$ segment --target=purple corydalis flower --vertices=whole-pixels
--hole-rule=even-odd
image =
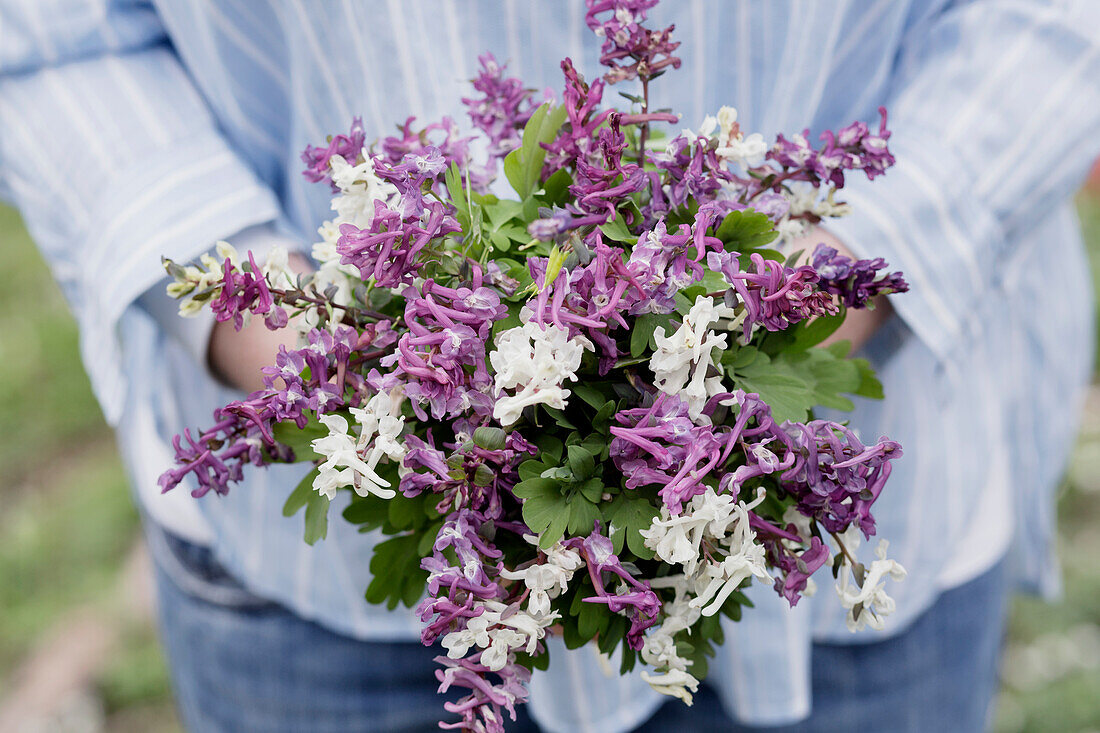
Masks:
[[[276,330],[286,325],[288,319],[285,312],[280,308],[276,307],[265,277],[255,261],[252,251],[248,251],[248,257],[250,270],[235,266],[228,257],[223,264],[223,276],[219,296],[209,304],[219,323],[233,319],[236,330],[243,328],[244,313],[249,312],[256,315],[269,315],[265,322],[269,329]]]
[[[527,684],[530,680],[531,672],[522,666],[512,662],[496,673],[480,663],[481,653],[457,660],[444,656],[436,657],[435,661],[443,667],[434,673],[441,684],[438,691],[442,694],[453,686],[469,689],[471,693],[455,702],[444,702],[444,709],[461,716],[460,720],[452,723],[440,722],[440,727],[445,730],[480,731],[484,733],[505,733],[503,711],[507,711],[512,720],[516,719],[515,706],[526,702],[528,697]],[[492,684],[489,680],[489,675],[496,675],[500,680],[500,684]]]
[[[766,259],[756,252],[749,255],[756,271],[741,271],[737,252],[713,252],[708,255],[708,266],[713,270],[722,273],[731,285],[745,309],[744,336],[746,343],[755,325],[759,325],[770,331],[779,331],[810,317],[836,314],[839,309],[831,296],[817,288],[819,277],[814,267],[806,266],[792,268],[775,261]]]
[[[809,129],[788,139],[781,135],[766,156],[790,171],[783,177],[788,180],[806,180],[816,187],[828,183],[838,188],[843,188],[845,181],[845,171],[862,170],[869,179],[875,178],[896,162],[888,147],[887,142],[891,134],[887,127],[887,114],[884,107],[879,107],[881,119],[878,134],[871,133],[865,122],[857,121],[836,132],[826,131],[819,137],[825,144],[818,150],[808,143]]]
[[[173,439],[176,467],[164,472],[157,482],[163,491],[171,490],[190,475],[198,482],[192,494],[199,497],[212,490],[220,494],[228,493],[230,484],[243,480],[243,464],[261,466],[271,462],[286,462],[293,459],[293,450],[275,441],[273,430],[275,423],[290,419],[303,429],[310,419],[307,411],[330,412],[345,404],[344,394],[347,387],[353,394],[362,378],[346,367],[357,350],[355,330],[341,326],[334,335],[326,331],[313,330],[310,335],[310,346],[297,350],[281,349],[276,358],[276,366],[263,369],[265,388],[252,393],[244,400],[233,401],[214,412],[215,424],[195,437],[187,430]],[[308,370],[309,378],[301,376]]]
[[[656,623],[662,607],[660,600],[649,584],[636,578],[625,569],[613,549],[613,542],[597,530],[582,541],[573,540],[569,543],[582,554],[597,596],[583,598],[585,602],[606,604],[611,612],[625,614],[632,622],[626,636],[627,642],[631,649],[638,650],[643,647],[645,631]],[[617,589],[613,592],[607,589],[607,583],[617,577],[620,581]]]
[[[421,198],[408,219],[379,200],[375,202],[375,214],[368,229],[360,229],[352,224],[341,224],[340,229],[341,234],[336,247],[343,263],[356,266],[365,282],[373,279],[378,286],[392,288],[411,283],[424,264],[422,254],[432,241],[461,230],[457,222],[442,203],[435,201],[426,202]],[[406,207],[408,199],[404,197]]]
[[[306,165],[303,175],[310,181],[315,183],[328,180],[334,193],[339,189],[332,183],[329,162],[333,155],[339,155],[354,165],[360,155],[364,145],[365,135],[361,118],[354,117],[348,134],[339,134],[331,138],[327,147],[315,147],[308,144],[300,157]]]
[[[462,101],[474,126],[483,132],[488,139],[488,153],[491,158],[502,158],[520,145],[520,133],[536,107],[531,99],[533,90],[524,88],[522,81],[517,78],[504,76],[505,65],[499,64],[491,53],[485,53],[478,57],[480,68],[477,76],[472,81],[473,88],[483,95],[479,98],[463,98]]]
[[[879,271],[887,267],[886,261],[881,258],[854,260],[838,253],[836,249],[820,243],[813,254],[812,265],[820,278],[818,288],[836,296],[846,308],[864,308],[874,298],[880,295],[907,292],[909,287],[901,272],[880,275]]]
[[[600,63],[611,68],[604,77],[609,84],[640,77],[646,81],[669,67],[679,68],[681,60],[672,54],[680,44],[671,40],[672,26],[656,31],[645,28],[641,23],[646,19],[647,11],[657,4],[657,0],[586,0],[587,10],[585,21],[589,28],[604,40],[601,49]]]
[[[543,174],[544,179],[559,169],[572,165],[578,160],[585,159],[596,149],[594,139],[596,131],[611,114],[612,110],[599,110],[605,82],[596,79],[590,86],[576,70],[568,57],[560,63],[566,81],[563,96],[567,117],[555,140],[542,146],[547,150]]]
[[[784,529],[771,524],[754,513],[749,512],[750,525],[763,545],[768,562],[778,571],[774,584],[775,591],[789,602],[791,608],[797,604],[806,588],[810,577],[828,561],[831,555],[829,549],[819,537],[803,538],[794,531],[793,524]],[[795,549],[806,544],[810,546],[800,549]]]

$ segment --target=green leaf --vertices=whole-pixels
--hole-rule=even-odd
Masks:
[[[312,545],[327,536],[327,517],[330,501],[325,495],[314,492],[306,503],[304,540],[307,544]]]
[[[638,558],[647,560],[653,558],[654,552],[644,545],[644,539],[639,532],[649,528],[658,513],[658,509],[648,499],[628,496],[621,492],[604,510],[604,516],[615,531],[610,535],[616,554],[621,552],[624,544]]]
[[[300,429],[294,421],[283,421],[275,424],[271,430],[276,441],[289,447],[294,451],[296,462],[324,459],[322,455],[314,453],[311,444],[312,440],[328,436],[328,429],[318,421],[315,416],[311,416],[305,428]]]
[[[432,551],[440,530],[444,521],[440,519],[428,526],[421,535],[417,547],[417,553],[422,558],[427,557]]]
[[[637,237],[633,236],[627,227],[621,216],[618,216],[610,222],[598,226],[603,233],[608,238],[618,242],[633,243],[637,242]]]
[[[548,548],[561,538],[564,533],[569,520],[569,505],[567,499],[561,492],[561,485],[557,480],[546,478],[536,478],[522,481],[513,488],[514,495],[525,500],[522,507],[522,515],[525,522],[533,531],[540,535],[540,548]]]
[[[451,201],[461,215],[468,217],[469,213],[466,202],[466,197],[464,187],[462,183],[462,175],[457,163],[452,162],[450,166],[445,173],[445,184]]]
[[[569,420],[561,410],[544,405],[542,405],[543,408],[548,415],[560,426],[566,429],[575,430],[576,426]]]
[[[599,410],[593,419],[592,425],[594,429],[605,435],[609,435],[609,430],[613,416],[617,411],[617,407],[615,401],[607,401]]]
[[[523,190],[525,178],[523,165],[519,148],[508,154],[504,159],[503,166],[504,173],[507,179],[517,193]]]
[[[503,448],[505,444],[507,435],[501,428],[490,426],[482,426],[474,430],[472,438],[475,445],[486,450],[499,450]]]
[[[282,511],[284,517],[291,517],[301,509],[307,505],[311,495],[315,492],[312,486],[313,480],[319,474],[319,469],[316,467],[308,473],[291,493],[285,503]]]
[[[667,324],[668,318],[646,313],[635,320],[634,328],[631,334],[630,347],[631,356],[635,358],[642,356],[650,346],[650,342],[658,326]]]
[[[388,608],[393,609],[400,603],[412,608],[423,594],[428,574],[419,567],[423,556],[418,552],[420,539],[417,535],[410,534],[392,538],[376,545],[369,566],[372,576],[372,580],[366,592],[367,601],[376,604],[386,603]]]
[[[546,180],[543,185],[543,198],[545,203],[551,206],[556,205],[563,205],[568,199],[568,188],[573,183],[572,178],[566,169],[562,168],[557,171]]]
[[[603,495],[605,487],[602,480],[598,477],[594,477],[581,484],[578,490],[586,499],[595,504],[599,503]]]
[[[575,478],[579,480],[585,479],[592,475],[595,468],[595,460],[593,455],[587,450],[579,445],[569,445],[567,448],[567,463]]]
[[[506,156],[504,164],[505,175],[510,183],[521,199],[527,200],[536,189],[539,183],[546,150],[540,144],[552,142],[566,117],[566,109],[564,105],[552,106],[549,102],[540,106],[532,115],[524,129],[521,146]]]
[[[561,440],[556,437],[545,432],[540,432],[533,440],[540,450],[540,454],[544,460],[548,460],[552,461],[556,464],[561,459],[564,449],[564,445]]]
[[[424,492],[418,496],[409,498],[398,492],[392,499],[386,500],[388,505],[387,518],[392,527],[397,530],[417,529],[427,523],[426,504],[430,494]]]
[[[587,602],[581,599],[577,616],[577,632],[587,640],[591,640],[606,629],[610,622],[610,613],[606,604]]]
[[[491,204],[485,204],[484,209],[494,227],[498,230],[506,223],[517,216],[521,215],[523,210],[523,204],[518,201],[507,199],[503,199]]]
[[[602,518],[601,512],[595,503],[586,498],[582,493],[578,492],[568,499],[568,521],[566,527],[571,535],[589,535],[594,529],[595,522]],[[544,545],[541,541],[539,545],[545,548],[550,546],[561,537],[559,535]]]
[[[363,497],[354,496],[351,502],[342,513],[343,518],[350,523],[362,526],[360,531],[368,531],[382,527],[388,520],[388,501],[374,495],[370,495]]]
[[[868,360],[864,359],[853,359],[851,361],[856,367],[859,372],[860,380],[859,386],[853,392],[853,394],[873,399],[884,399],[884,393],[882,384],[878,379]]]
[[[727,245],[727,249],[739,250],[754,249],[762,247],[775,239],[779,235],[772,222],[762,213],[749,209],[730,212],[723,220],[716,231],[715,236]]]
[[[597,410],[602,407],[606,400],[606,398],[600,390],[588,384],[580,383],[571,386],[571,390],[586,403]]]

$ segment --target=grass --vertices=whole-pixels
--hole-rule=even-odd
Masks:
[[[0,296],[0,426],[18,426],[18,431],[6,431],[0,446],[0,691],[14,666],[70,609],[83,604],[109,605],[117,587],[119,569],[137,534],[138,520],[110,434],[100,414],[79,360],[76,328],[63,297],[14,212],[0,206],[0,243],[9,275]],[[1023,597],[1014,603],[996,729],[998,733],[1100,731],[1100,572],[1096,559],[1100,555],[1100,405],[1095,405],[1091,419],[1087,419],[1060,500],[1060,540],[1066,580],[1066,597],[1054,605]],[[178,730],[171,707],[167,670],[153,631],[144,624],[125,628],[120,644],[96,680],[109,731],[165,733]],[[1100,197],[1080,197],[1080,209],[1090,251],[1094,280],[1100,283]]]

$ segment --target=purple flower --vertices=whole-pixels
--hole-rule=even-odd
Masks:
[[[613,550],[612,541],[597,530],[578,544],[574,539],[571,544],[580,551],[587,565],[588,571],[597,595],[582,599],[586,602],[607,604],[610,611],[627,615],[632,622],[625,638],[631,649],[640,650],[644,641],[644,632],[656,623],[662,607],[659,599],[648,583],[637,579],[626,570]],[[620,581],[614,592],[607,588],[607,583],[617,577]]]
[[[484,95],[479,98],[462,98],[473,125],[488,137],[488,155],[493,158],[502,158],[520,145],[520,133],[536,107],[531,99],[532,90],[524,88],[522,81],[513,77],[504,77],[504,65],[499,64],[491,53],[486,53],[478,57],[480,68],[477,76],[472,82],[474,89]]]
[[[857,121],[836,132],[826,131],[819,137],[826,144],[820,149],[815,149],[808,143],[809,129],[789,139],[780,134],[774,146],[767,154],[767,158],[788,169],[783,179],[807,181],[816,187],[828,183],[839,189],[845,185],[845,171],[862,170],[869,179],[875,178],[896,162],[888,147],[887,142],[891,134],[887,128],[887,116],[885,108],[879,107],[881,119],[878,134],[872,134],[865,123]]]
[[[674,25],[655,32],[642,26],[648,10],[657,4],[657,0],[586,0],[587,9],[586,24],[600,37],[604,39],[601,49],[600,63],[611,68],[604,77],[609,84],[638,77],[646,80],[655,76],[668,67],[679,68],[681,60],[672,54],[680,44],[670,40]],[[602,19],[598,16],[609,14]]]
[[[334,193],[338,191],[337,187],[332,183],[329,161],[333,155],[339,155],[354,165],[361,153],[365,139],[365,135],[361,118],[355,117],[352,122],[350,132],[346,135],[340,134],[330,138],[328,146],[323,148],[308,145],[300,157],[306,165],[303,175],[310,181],[315,183],[328,180]]]
[[[444,709],[461,716],[461,720],[453,723],[440,722],[440,727],[445,730],[459,729],[467,731],[482,731],[486,733],[505,733],[503,711],[507,710],[512,720],[516,719],[515,706],[526,702],[528,694],[526,686],[530,679],[531,671],[513,662],[496,673],[480,664],[480,653],[468,658],[456,660],[441,656],[434,659],[444,668],[436,670],[436,676],[440,683],[439,692],[443,693],[453,686],[469,689],[471,693],[456,702],[445,702]],[[490,674],[500,677],[500,683],[492,684],[489,680]]]
[[[244,313],[249,312],[258,315],[270,314],[274,310],[280,311],[281,315],[271,314],[266,321],[267,328],[274,330],[286,325],[287,319],[286,314],[279,309],[274,308],[274,302],[265,278],[251,251],[248,254],[250,270],[235,267],[228,257],[223,264],[223,276],[219,296],[209,304],[219,322],[233,320],[237,331],[243,327]]]
[[[812,265],[820,278],[818,287],[822,290],[837,296],[841,303],[849,308],[865,308],[870,300],[880,295],[907,292],[909,287],[901,272],[879,275],[879,270],[884,270],[888,265],[882,258],[854,260],[839,254],[836,249],[820,243],[813,254]]]
[[[810,317],[835,314],[839,309],[829,294],[817,288],[819,277],[814,267],[806,266],[791,268],[772,260],[766,260],[758,252],[749,255],[756,271],[741,271],[737,252],[713,252],[708,255],[708,266],[713,270],[722,273],[731,284],[745,310],[744,337],[747,343],[754,326],[758,324],[770,331],[779,331]]]
[[[595,149],[594,136],[596,131],[611,114],[611,110],[599,110],[604,84],[602,80],[596,80],[589,86],[575,69],[570,59],[566,58],[560,63],[566,80],[562,99],[568,115],[556,139],[542,146],[547,150],[543,174],[544,178],[560,169],[574,164],[577,160],[586,159]]]

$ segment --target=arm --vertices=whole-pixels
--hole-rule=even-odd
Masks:
[[[1092,0],[1053,2],[1010,0],[975,0],[954,5],[903,47],[889,106],[894,134],[889,142],[898,164],[874,183],[853,179],[842,193],[857,213],[829,224],[830,231],[859,257],[882,257],[905,274],[912,291],[891,301],[897,312],[931,350],[944,360],[961,344],[997,292],[999,274],[1015,255],[1011,244],[1075,191],[1100,147],[1100,5]]]
[[[122,338],[116,331],[123,312],[163,278],[161,254],[182,262],[192,259],[215,242],[254,225],[275,221],[280,211],[275,197],[221,134],[211,114],[171,48],[153,9],[135,4],[100,0],[76,3],[69,0],[0,0],[0,176],[0,188],[18,207],[80,321],[84,361],[108,421],[118,420],[125,399],[126,381],[121,371]],[[51,21],[65,16],[65,24]]]

